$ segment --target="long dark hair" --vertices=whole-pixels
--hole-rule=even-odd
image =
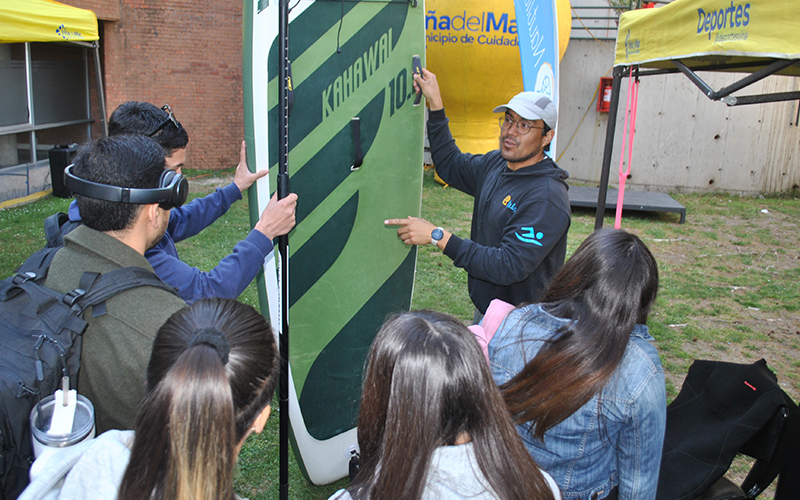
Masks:
[[[548,343],[517,375],[500,388],[511,413],[518,423],[531,422],[534,437],[542,439],[546,431],[568,417],[603,389],[621,362],[635,324],[645,324],[658,290],[658,271],[656,261],[644,243],[637,237],[622,230],[604,229],[591,234],[579,247],[551,283],[543,298],[543,308],[556,317],[572,320],[553,341]]]
[[[159,330],[154,343],[147,374],[148,394],[137,417],[131,457],[121,484],[119,498],[123,500],[174,499],[229,499],[233,497],[232,483],[236,447],[245,437],[258,416],[270,402],[278,380],[278,355],[272,330],[263,317],[251,307],[230,299],[203,299],[173,314]]]
[[[553,499],[552,491],[521,441],[508,414],[480,349],[471,332],[453,316],[430,311],[418,311],[398,315],[388,320],[377,335],[369,353],[358,424],[358,437],[361,453],[361,469],[348,490],[355,499],[419,499],[423,493],[431,457],[437,447],[455,444],[460,435],[467,432],[474,444],[476,457],[481,471],[501,499]]]

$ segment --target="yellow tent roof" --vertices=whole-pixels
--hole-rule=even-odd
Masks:
[[[51,0],[1,0],[0,5],[0,43],[86,41],[94,41],[99,39],[97,19],[92,11],[73,7]]]
[[[621,16],[616,45],[615,66],[637,65],[653,68],[675,68],[670,61],[678,59],[690,68],[721,64],[747,64],[761,60],[762,64],[753,64],[753,68],[761,67],[766,59],[800,59],[800,0],[676,0],[663,7],[626,12]],[[800,67],[793,65],[777,73],[800,76]],[[749,71],[746,65],[735,69],[741,72]]]

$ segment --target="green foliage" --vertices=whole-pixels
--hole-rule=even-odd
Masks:
[[[17,207],[0,210],[0,270],[3,278],[11,274],[31,253],[45,246],[43,224],[46,217],[57,212],[66,212],[71,199],[58,198],[51,195],[32,203]]]

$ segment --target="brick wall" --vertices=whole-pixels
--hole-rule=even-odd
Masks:
[[[191,168],[212,169],[228,168],[236,165],[240,143],[243,137],[241,26],[242,20],[242,5],[241,1],[221,2],[199,2],[192,0],[61,0],[70,5],[93,10],[102,21],[101,40],[107,111],[109,115],[120,104],[129,100],[148,101],[158,106],[169,103],[176,116],[189,133],[190,140],[187,150],[187,166]]]

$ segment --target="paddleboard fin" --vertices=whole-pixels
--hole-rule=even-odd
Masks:
[[[360,455],[358,451],[355,446],[351,446],[348,450],[350,454],[350,457],[348,465],[348,471],[349,481],[352,483],[356,476],[359,471],[360,465]]]

